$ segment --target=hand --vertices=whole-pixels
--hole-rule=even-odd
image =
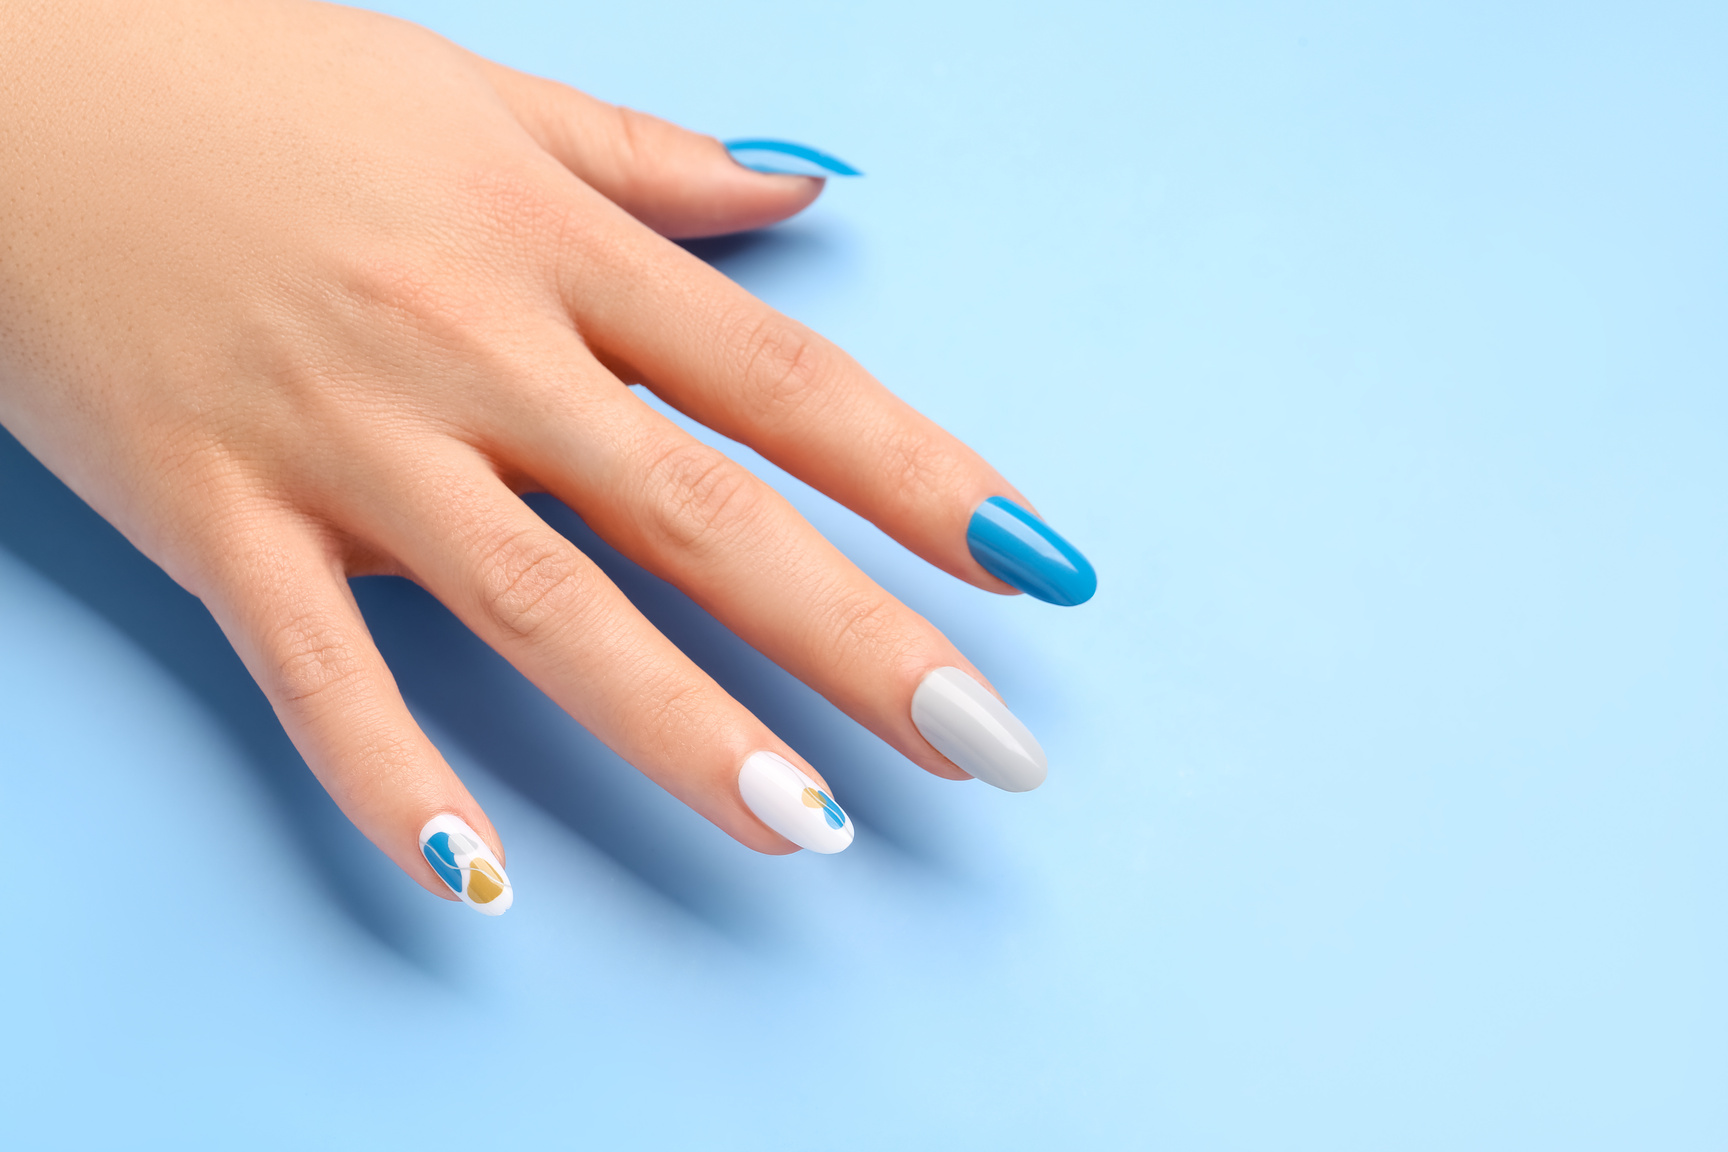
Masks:
[[[770,309],[666,239],[757,228],[800,211],[822,191],[820,179],[748,171],[716,141],[483,61],[416,26],[366,12],[290,0],[52,0],[9,5],[0,52],[0,422],[214,613],[319,779],[354,823],[425,888],[496,913],[511,901],[496,831],[406,710],[346,585],[349,575],[396,572],[424,585],[586,727],[669,791],[746,845],[763,852],[843,849],[853,828],[816,772],[645,621],[596,567],[518,498],[528,489],[552,492],[630,559],[674,583],[729,627],[929,772],[1024,789],[1043,779],[1043,753],[947,638],[864,576],[763,482],[661,416],[627,387],[636,383],[856,510],[933,564],[981,588],[1076,603],[1091,593],[1091,570],[995,471],[817,335]]]

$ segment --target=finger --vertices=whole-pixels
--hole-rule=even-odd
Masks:
[[[572,506],[588,524],[631,559],[680,587],[724,624],[922,767],[951,779],[971,774],[1012,790],[1027,790],[1043,780],[1046,764],[1036,742],[982,683],[982,678],[939,630],[870,580],[769,486],[721,453],[696,441],[589,361],[586,380],[539,410],[496,414],[514,431],[512,461]],[[984,728],[982,750],[942,743],[951,726],[924,724],[917,699],[955,702],[941,688],[949,674],[973,686],[992,718],[968,715],[954,731],[969,740]],[[584,357],[574,348],[563,358],[581,373]]]
[[[781,467],[862,515],[931,563],[979,587],[998,592],[1024,591],[1052,603],[1074,605],[1089,599],[1097,585],[1090,563],[1061,536],[1030,511],[1030,503],[975,452],[896,396],[829,341],[765,305],[690,254],[649,237],[623,236],[577,266],[573,281],[603,275],[614,289],[605,295],[570,293],[570,306],[593,349],[627,379],[642,381],[673,406],[719,432],[747,444]]]
[[[763,227],[801,211],[819,196],[824,180],[805,175],[768,174],[741,166],[718,140],[689,131],[655,117],[601,101],[562,84],[515,71],[476,57],[489,79],[521,123],[543,148],[580,178],[654,230],[673,238],[709,236]]]
[[[818,774],[652,626],[590,560],[537,516],[471,450],[451,445],[435,463],[436,483],[409,482],[376,503],[369,532],[462,620],[597,737],[675,796],[747,846],[778,854],[803,846],[823,853],[843,850],[852,840],[853,827]]]
[[[372,641],[337,561],[306,527],[284,517],[255,533],[242,547],[229,549],[208,604],[270,701],[291,739],[326,790],[357,828],[427,890],[490,915],[501,915],[514,901],[499,839],[483,812],[409,714],[386,665]]]

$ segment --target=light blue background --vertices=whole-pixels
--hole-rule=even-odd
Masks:
[[[1728,792],[1728,22],[1720,5],[1218,4],[401,3],[395,8],[483,52],[720,135],[780,135],[831,150],[868,172],[771,236],[701,250],[765,299],[822,329],[1008,473],[1098,565],[1101,593],[1075,611],[970,591],[783,476],[774,479],[880,581],[944,627],[1000,687],[1052,753],[1049,785],[1019,797],[920,774],[647,577],[606,561],[655,618],[828,775],[862,830],[842,857],[754,857],[631,773],[413,590],[374,580],[360,594],[417,712],[506,836],[518,905],[497,923],[428,898],[350,830],[305,774],[206,616],[6,440],[0,446],[0,803],[6,816],[0,992],[0,1145],[9,1148],[986,1149],[1702,1149],[1728,1146],[1724,815]]]

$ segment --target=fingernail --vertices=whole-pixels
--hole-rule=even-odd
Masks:
[[[836,157],[806,146],[790,142],[765,139],[743,139],[725,142],[725,146],[735,160],[743,166],[758,172],[809,176],[825,178],[832,176],[863,176],[862,172]]]
[[[911,711],[914,724],[929,743],[961,769],[988,784],[1007,791],[1024,792],[1037,788],[1046,778],[1048,762],[1044,751],[1023,723],[983,685],[958,668],[943,667],[927,674],[914,693]]]
[[[845,813],[820,785],[785,759],[771,752],[758,751],[745,758],[739,773],[739,790],[744,801],[753,813],[772,829],[802,848],[825,854],[838,853],[850,845],[854,837],[854,826]]]
[[[1041,600],[1063,606],[1079,605],[1092,597],[1098,585],[1094,568],[1078,550],[1031,513],[1003,497],[992,497],[984,501],[972,514],[966,537],[972,555],[984,569],[1005,582]]]
[[[443,814],[430,819],[418,835],[423,855],[434,871],[464,902],[483,914],[493,916],[502,915],[513,903],[513,889],[502,867],[490,849],[465,821],[453,815]]]

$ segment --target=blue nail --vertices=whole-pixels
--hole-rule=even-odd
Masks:
[[[1097,589],[1096,571],[1079,551],[1040,520],[1007,499],[992,496],[976,509],[967,528],[967,542],[974,559],[991,574],[1040,600],[1063,606],[1079,605],[1091,598]]]
[[[725,142],[725,146],[739,164],[755,171],[774,174],[787,174],[819,177],[864,175],[860,171],[836,157],[796,143],[765,139],[743,139]]]

